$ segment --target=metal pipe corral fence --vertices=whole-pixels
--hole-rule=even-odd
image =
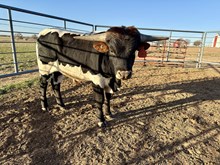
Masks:
[[[96,31],[101,31],[113,26],[97,25],[60,17],[13,7],[0,4],[0,9],[4,14],[0,16],[0,78],[29,73],[37,71],[37,63],[35,52],[35,44],[38,32],[45,28],[52,28],[52,27],[64,29],[80,33],[88,33]],[[181,63],[186,67],[190,66],[198,68],[211,65],[220,66],[220,52],[218,52],[219,48],[212,48],[212,40],[215,35],[220,33],[220,31],[211,31],[207,32],[201,31],[181,30],[169,29],[141,28],[137,29],[142,33],[152,35],[165,36],[169,36],[169,40],[166,42],[152,42],[146,59],[143,60],[146,62],[154,62]],[[173,45],[176,40],[183,40],[187,42],[187,47],[176,49]],[[22,20],[20,15],[23,15],[35,18],[33,19],[27,19],[32,21]],[[212,56],[211,60],[207,59],[208,55]],[[142,59],[138,59],[135,61],[142,61]],[[195,45],[196,42],[200,44]]]
[[[41,13],[23,9],[18,8],[4,5],[0,4],[0,10],[5,11],[5,16],[1,17],[0,18],[0,60],[1,58],[0,65],[0,78],[29,73],[37,71],[36,64],[36,60],[30,60],[36,58],[35,53],[26,57],[22,58],[21,56],[25,54],[29,54],[31,52],[35,52],[34,49],[35,40],[31,39],[31,35],[36,36],[41,29],[54,27],[58,28],[67,29],[71,31],[76,31],[80,33],[88,33],[94,31],[94,25],[92,24],[74,20],[69,19],[51,15]],[[57,25],[57,22],[52,24],[26,21],[27,20],[23,20],[13,19],[13,15],[25,14],[30,16],[39,17],[62,22],[60,26]],[[24,70],[23,65],[26,62],[24,58],[28,61],[30,67]],[[74,26],[84,26],[77,28],[71,28],[71,24],[74,24]],[[18,37],[15,35],[20,35],[20,39],[15,39]],[[24,38],[28,40],[32,40],[29,42],[22,39]],[[11,49],[9,49],[9,44],[11,44]],[[32,50],[27,50],[28,48],[32,48]],[[20,50],[22,46],[24,49]],[[33,66],[29,63],[32,62]],[[18,65],[22,64],[22,67]]]

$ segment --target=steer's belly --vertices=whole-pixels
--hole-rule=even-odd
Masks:
[[[89,71],[88,71],[84,73],[82,70],[81,66],[70,66],[69,64],[65,65],[60,64],[59,67],[59,71],[64,75],[73,79],[81,80],[86,81],[92,81],[95,85],[99,85],[100,87],[104,89],[108,92],[112,93],[110,88],[109,86],[110,78],[106,78],[104,77],[100,74],[93,74]]]
[[[68,63],[67,65],[59,64],[59,62],[58,61],[50,62],[47,64],[43,64],[39,59],[38,61],[39,71],[41,75],[47,75],[57,71],[61,72],[64,75],[68,77],[73,79],[86,81],[90,81],[104,89],[105,91],[109,93],[113,93],[113,91],[109,85],[110,83],[110,78],[106,78],[104,77],[100,74],[93,74],[89,71],[88,71],[84,73],[82,70],[81,66],[70,66]]]
[[[87,81],[91,81],[89,74],[85,73],[83,73],[82,68],[77,66],[70,66],[69,64],[65,65],[60,64],[59,67],[59,71],[64,75],[73,79],[83,80]]]
[[[43,64],[39,58],[38,61],[38,65],[39,71],[41,75],[48,75],[54,72],[59,71],[58,68],[58,61],[50,62],[47,64]]]

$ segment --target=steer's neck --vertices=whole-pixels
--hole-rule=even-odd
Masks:
[[[112,63],[109,59],[108,55],[104,54],[101,54],[100,57],[100,61],[99,59],[101,66],[102,74],[106,77],[115,77],[116,74],[114,72],[114,67]]]

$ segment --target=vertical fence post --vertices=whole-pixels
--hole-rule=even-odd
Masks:
[[[168,62],[170,54],[170,47],[172,34],[172,31],[170,31],[170,34],[168,44],[168,48],[167,52],[166,61]]]
[[[94,27],[94,31],[97,31],[97,27],[98,28],[96,24],[95,26],[92,27]]]
[[[95,32],[95,25],[93,25],[92,28],[92,32]]]
[[[64,20],[64,29],[68,28],[66,26],[66,20]]]
[[[200,48],[200,52],[199,50],[197,61],[196,68],[201,68],[201,64],[204,53],[204,49],[207,35],[207,32],[204,32],[202,35],[202,42]]]
[[[9,22],[11,37],[11,44],[12,48],[13,60],[15,73],[18,73],[18,66],[17,59],[16,50],[15,41],[14,34],[13,25],[12,14],[10,9],[8,9]]]

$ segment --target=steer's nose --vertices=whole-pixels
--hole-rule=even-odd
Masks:
[[[125,80],[131,78],[132,74],[132,71],[119,71],[121,70],[117,71],[116,76],[117,79],[120,79]]]

